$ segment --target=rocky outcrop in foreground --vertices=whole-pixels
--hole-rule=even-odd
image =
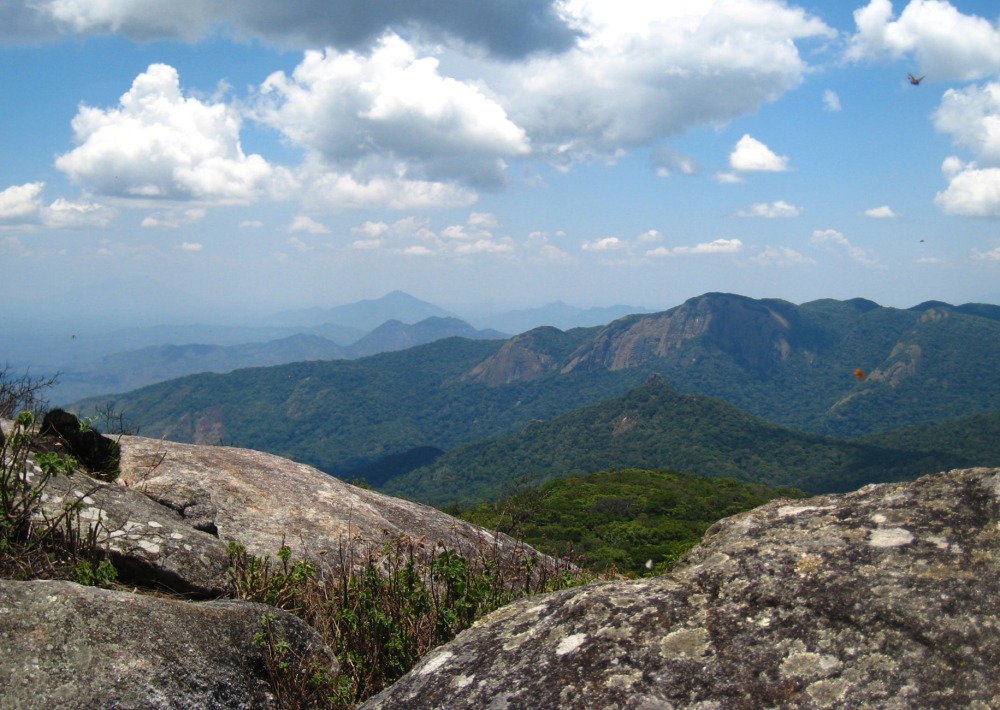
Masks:
[[[338,665],[314,630],[293,615],[264,605],[233,601],[193,602],[86,587],[69,582],[0,580],[0,708],[51,710],[85,708],[165,708],[191,710],[277,707],[266,671],[263,646],[254,642],[254,635],[262,631],[261,616],[269,614],[271,631],[297,655],[327,657],[329,671],[335,672]]]
[[[1000,469],[979,468],[929,476],[912,483],[869,486],[852,494],[771,503],[715,525],[675,572],[659,578],[597,584],[521,601],[499,610],[428,656],[404,678],[365,704],[363,708],[747,708],[1000,708]]]
[[[342,550],[356,559],[366,554],[369,548],[379,549],[384,540],[404,535],[414,540],[425,538],[430,549],[438,543],[472,558],[496,545],[503,553],[511,553],[519,544],[505,535],[499,537],[429,506],[406,501],[345,483],[312,467],[266,453],[245,449],[182,444],[126,435],[121,438],[121,485],[138,491],[178,513],[200,530],[210,529],[223,540],[240,542],[252,554],[274,556],[283,543],[292,548],[294,558],[308,558],[321,568],[339,565]]]
[[[117,569],[118,590],[99,589],[65,581],[17,581],[0,578],[0,710],[30,708],[289,708],[289,685],[303,684],[316,673],[335,679],[340,668],[323,636],[298,618],[271,606],[216,598],[232,594],[228,542],[239,542],[252,554],[275,556],[283,542],[293,548],[294,559],[308,558],[321,568],[342,563],[341,551],[356,558],[380,551],[386,539],[425,540],[428,555],[442,545],[475,561],[482,552],[514,553],[516,541],[496,537],[436,510],[351,486],[309,467],[270,455],[241,449],[184,445],[126,436],[114,443],[120,454],[120,478],[103,481],[79,469],[68,471],[49,460],[28,459],[16,477],[4,485],[36,500],[31,525],[92,544],[107,555]],[[47,441],[47,446],[58,451],[65,442]],[[0,432],[11,429],[11,422],[0,421]],[[556,563],[542,556],[545,566]]]

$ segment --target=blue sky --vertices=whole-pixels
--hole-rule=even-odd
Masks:
[[[902,308],[927,300],[1000,302],[1000,12],[993,0],[900,0],[779,2],[771,0],[697,0],[657,3],[640,0],[443,0],[437,3],[337,1],[109,0],[0,1],[0,258],[7,310],[45,318],[61,309],[101,309],[142,320],[216,319],[307,306],[333,306],[401,289],[464,314],[560,301],[581,306],[627,304],[661,310],[709,290],[804,301],[859,296]],[[926,78],[914,87],[907,73]]]

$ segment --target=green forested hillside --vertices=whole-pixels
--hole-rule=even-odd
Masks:
[[[666,468],[711,477],[725,477],[774,486],[794,487],[813,492],[849,491],[868,483],[906,479],[952,467],[968,465],[973,460],[959,453],[928,450],[911,451],[806,434],[760,420],[719,399],[681,393],[657,377],[618,398],[580,409],[549,422],[534,422],[516,435],[465,445],[440,457],[432,464],[387,481],[382,488],[385,492],[435,504],[495,499],[514,483],[537,485],[554,479],[616,468]]]
[[[710,525],[723,518],[756,507],[777,497],[804,497],[805,493],[792,489],[776,489],[724,479],[712,479],[666,471],[628,469],[563,479],[525,490],[494,503],[482,504],[460,513],[460,517],[492,530],[500,530],[521,538],[539,550],[558,557],[565,557],[596,571],[616,570],[637,574],[649,573],[646,563],[651,562],[656,573],[662,573],[701,538]]]
[[[887,308],[863,299],[814,301],[800,306],[774,299],[752,299],[731,294],[705,294],[667,312],[626,317],[604,327],[586,344],[565,358],[550,352],[549,376],[631,370],[662,375],[681,391],[717,396],[758,417],[804,431],[850,438],[915,423],[934,423],[996,409],[1000,394],[1000,370],[992,365],[1000,343],[1000,321],[976,314],[984,309],[943,307],[920,310]],[[500,354],[490,360],[502,367],[480,366],[495,383],[518,379],[503,370]],[[862,382],[853,375],[858,368],[867,374]]]
[[[350,478],[362,467],[419,447],[453,448],[464,443],[515,431],[531,418],[550,418],[577,407],[599,401],[634,385],[637,373],[605,373],[600,377],[550,379],[540,387],[532,383],[516,383],[509,387],[494,388],[461,379],[464,374],[500,347],[501,342],[453,338],[410,349],[351,361],[305,362],[266,368],[250,368],[226,374],[200,374],[153,385],[123,395],[85,400],[72,406],[82,416],[109,406],[124,415],[140,435],[185,442],[220,443],[267,451],[313,465],[332,474]]]
[[[1000,412],[975,415],[936,425],[915,425],[867,436],[859,441],[880,447],[920,451],[933,451],[946,452],[970,460],[970,465],[983,466],[1000,466]]]

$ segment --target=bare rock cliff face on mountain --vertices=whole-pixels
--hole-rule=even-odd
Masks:
[[[369,708],[746,708],[1000,708],[1000,469],[965,469],[923,478],[911,483],[870,486],[847,495],[774,502],[718,523],[673,573],[659,578],[598,584],[520,601],[491,615],[427,657],[406,676],[362,707]]]
[[[307,558],[322,568],[340,563],[341,552],[362,556],[371,545],[377,548],[389,537],[407,536],[415,540],[424,537],[432,547],[437,543],[472,556],[495,545],[510,552],[519,544],[513,539],[492,534],[431,507],[407,501],[350,485],[311,467],[273,455],[245,449],[191,445],[131,436],[121,437],[121,476],[118,483],[142,493],[202,527],[212,526],[223,541],[239,541],[252,555],[274,555],[284,543],[292,548],[294,558]]]
[[[533,381],[558,370],[561,365],[553,354],[546,352],[539,345],[536,331],[529,331],[508,340],[501,348],[499,352],[476,367],[468,375],[468,379],[496,387],[518,381]]]
[[[607,325],[591,340],[565,356],[541,348],[533,330],[507,342],[499,352],[478,366],[469,374],[469,378],[495,387],[517,381],[532,381],[550,373],[567,373],[596,369],[615,371],[641,367],[655,359],[664,358],[680,359],[674,364],[689,365],[697,361],[698,353],[687,353],[685,349],[695,344],[724,353],[742,367],[757,372],[766,370],[774,363],[787,359],[792,353],[795,307],[782,301],[753,299],[729,294],[709,294],[690,300],[678,307],[659,314],[626,316]]]
[[[780,302],[757,301],[737,296],[714,294],[709,296],[691,300],[672,310],[652,317],[629,317],[612,323],[600,333],[593,343],[580,349],[564,367],[562,371],[568,373],[580,368],[605,368],[613,371],[638,367],[655,358],[665,358],[676,354],[685,344],[700,338],[728,353],[742,366],[755,371],[766,369],[770,362],[787,358],[791,349],[788,340],[790,322],[779,310]]]

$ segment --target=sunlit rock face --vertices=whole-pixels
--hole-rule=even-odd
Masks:
[[[228,574],[229,560],[227,545],[217,537],[191,525],[191,521],[135,490],[96,479],[78,470],[45,478],[45,491],[41,499],[40,515],[51,521],[60,519],[68,508],[76,511],[78,517],[74,525],[81,530],[83,539],[92,539],[98,549],[106,550],[123,583],[148,588],[155,588],[194,598],[215,598],[225,594],[229,586]],[[28,461],[25,480],[32,485],[39,485],[44,476],[35,461]]]
[[[229,447],[190,445],[126,435],[119,440],[122,450],[120,485],[136,490],[178,513],[199,529],[212,529],[222,541],[237,541],[253,554],[274,556],[283,544],[292,548],[294,558],[309,559],[322,569],[336,567],[349,559],[365,559],[371,549],[379,550],[385,541],[402,537],[420,541],[429,550],[441,545],[474,560],[482,555],[508,556],[518,551],[536,554],[506,535],[496,535],[427,506],[350,485],[309,466],[263,452]],[[554,568],[556,561],[542,555],[539,562]]]
[[[1000,555],[1000,469],[976,468],[928,476],[911,483],[869,486],[851,494],[772,503],[720,522],[671,574],[657,578],[603,583],[524,600],[500,610],[428,656],[404,678],[366,704],[364,708],[685,708],[1000,707]]]

